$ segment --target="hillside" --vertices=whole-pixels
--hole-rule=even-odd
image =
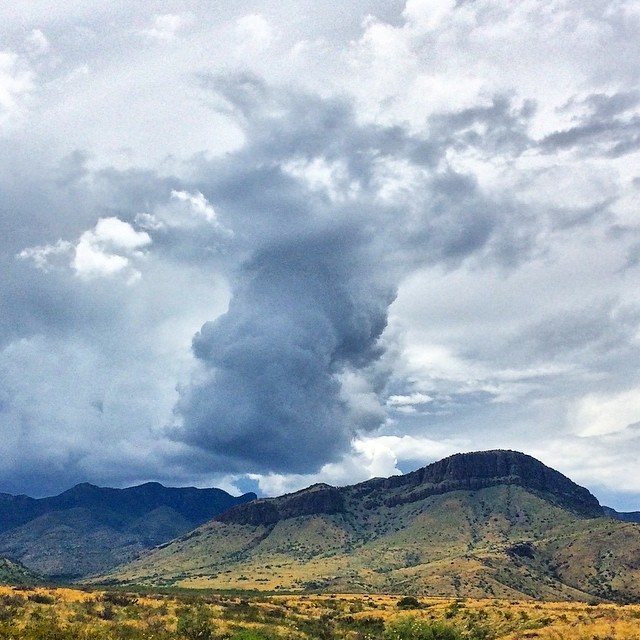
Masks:
[[[40,576],[23,565],[3,557],[0,557],[0,585],[32,585],[42,582],[42,576]]]
[[[123,489],[104,488],[84,483],[56,496],[38,499],[0,494],[0,553],[49,578],[58,579],[78,578],[105,571],[112,567],[132,559],[143,551],[183,534],[233,506],[255,499],[255,494],[247,494],[237,498],[219,489],[168,488],[154,482]]]
[[[583,600],[592,597],[621,600],[640,600],[640,526],[607,518],[595,497],[558,472],[521,453],[507,450],[455,455],[411,473],[340,488],[320,484],[292,494],[237,506],[187,535],[106,575],[109,582],[244,589],[406,593],[424,595]]]

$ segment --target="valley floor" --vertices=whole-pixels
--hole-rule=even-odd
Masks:
[[[202,592],[198,593],[144,593],[56,588],[0,587],[0,639],[25,640],[126,640],[210,640],[217,639],[246,640],[515,640],[640,640],[640,605],[619,605],[596,603],[515,601],[431,598],[371,595],[257,595]]]

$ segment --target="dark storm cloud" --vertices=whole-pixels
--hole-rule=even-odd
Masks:
[[[216,321],[205,324],[193,342],[194,354],[207,366],[207,380],[189,389],[179,406],[186,428],[184,435],[186,441],[206,449],[223,452],[226,457],[250,465],[256,471],[270,470],[303,472],[345,450],[356,428],[363,428],[364,424],[350,424],[348,408],[337,375],[346,368],[363,369],[381,354],[377,342],[386,324],[387,308],[394,295],[362,275],[357,254],[357,241],[347,230],[269,248],[258,253],[243,269],[228,312]]]
[[[374,160],[399,151],[427,155],[400,129],[359,128],[348,105],[336,100],[324,101],[304,95],[282,96],[251,75],[217,80],[214,87],[242,119],[249,143],[234,156],[204,168],[213,176],[198,186],[232,224],[236,249],[245,259],[236,271],[232,301],[226,314],[203,326],[192,342],[195,355],[206,367],[205,377],[184,390],[177,408],[184,425],[173,436],[211,453],[228,469],[307,472],[345,452],[357,430],[377,427],[384,418],[380,407],[362,411],[345,391],[340,377],[349,373],[362,376],[369,391],[376,384],[371,370],[383,351],[378,341],[387,323],[387,310],[395,294],[395,281],[389,261],[373,247],[384,209],[372,201],[368,187],[374,176]],[[286,171],[287,161],[310,161],[319,156],[328,162],[344,162],[347,183],[356,183],[367,194],[364,201],[332,202],[326,193],[316,192]]]
[[[506,99],[497,98],[490,107],[435,118],[432,138],[415,137],[402,128],[358,124],[348,103],[276,90],[250,75],[202,80],[228,112],[241,121],[247,141],[243,148],[223,159],[201,165],[202,179],[194,183],[232,224],[236,250],[245,257],[235,274],[232,299],[227,313],[204,325],[193,341],[193,351],[205,370],[183,391],[176,409],[181,425],[172,430],[173,437],[212,454],[220,467],[232,470],[310,472],[343,453],[356,433],[379,426],[385,418],[378,401],[382,380],[376,368],[384,352],[380,340],[400,277],[413,267],[436,262],[455,264],[487,248],[499,262],[510,263],[508,235],[496,233],[502,225],[517,229],[521,218],[511,203],[494,202],[484,196],[473,178],[436,166],[450,147],[504,148],[518,154],[526,145],[522,124],[532,112],[530,106],[515,111]],[[418,176],[405,194],[390,204],[380,195],[385,171],[395,163]],[[315,188],[290,170],[292,161],[309,169],[317,159],[336,170],[326,188]],[[361,380],[361,398],[343,383],[347,374]],[[466,135],[478,123],[488,130],[487,136]],[[364,395],[370,400],[368,411],[353,411]]]

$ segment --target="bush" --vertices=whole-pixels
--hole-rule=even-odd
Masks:
[[[423,621],[412,618],[403,618],[388,625],[385,630],[384,635],[385,640],[462,640],[463,636],[457,629],[445,623]]]
[[[229,640],[273,640],[278,637],[272,631],[267,628],[254,628],[252,629],[242,629],[235,632],[230,636]]]
[[[99,617],[104,620],[113,620],[116,618],[116,614],[113,608],[110,604],[106,604],[101,611],[97,612]]]
[[[384,621],[380,618],[370,616],[362,617],[345,616],[337,619],[341,629],[353,632],[348,635],[341,635],[341,637],[348,637],[353,638],[356,640],[361,639],[371,640],[382,639],[384,630]]]
[[[415,597],[411,596],[405,596],[398,601],[396,606],[401,609],[417,609],[422,607],[421,603]]]
[[[0,621],[7,621],[11,620],[18,615],[24,603],[24,599],[20,596],[7,594],[0,596]]]
[[[138,602],[138,598],[134,594],[123,592],[105,592],[100,598],[101,601],[112,605],[124,607],[134,605]]]
[[[212,640],[214,637],[214,628],[212,622],[212,616],[210,610],[203,605],[183,609],[179,614],[177,622],[177,633],[179,637],[188,640]]]
[[[297,622],[298,630],[313,640],[334,640],[335,637],[333,617],[328,615],[323,615],[319,618],[302,619]]]
[[[45,594],[39,593],[35,593],[28,596],[28,600],[40,604],[45,604],[49,605],[55,603],[55,599],[51,596]]]

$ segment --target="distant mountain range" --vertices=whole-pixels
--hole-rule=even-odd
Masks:
[[[640,523],[640,511],[630,512],[619,512],[609,507],[604,506],[603,509],[605,515],[612,518],[627,522],[633,522]]]
[[[257,500],[232,508],[189,533],[105,574],[99,581],[117,584],[177,585],[186,587],[347,592],[381,592],[453,596],[582,600],[596,598],[619,601],[640,601],[640,524],[623,521],[627,516],[603,508],[589,491],[528,455],[512,451],[490,451],[455,455],[411,473],[340,488],[320,484],[281,497]]]
[[[256,499],[252,492],[236,498],[221,489],[169,488],[157,483],[148,483],[124,489],[102,488],[84,482],[57,496],[37,499],[22,495],[0,494],[0,555],[21,563],[30,569],[50,579],[69,580],[104,572],[117,565],[135,558],[143,551],[168,541],[191,530],[231,507]]]

